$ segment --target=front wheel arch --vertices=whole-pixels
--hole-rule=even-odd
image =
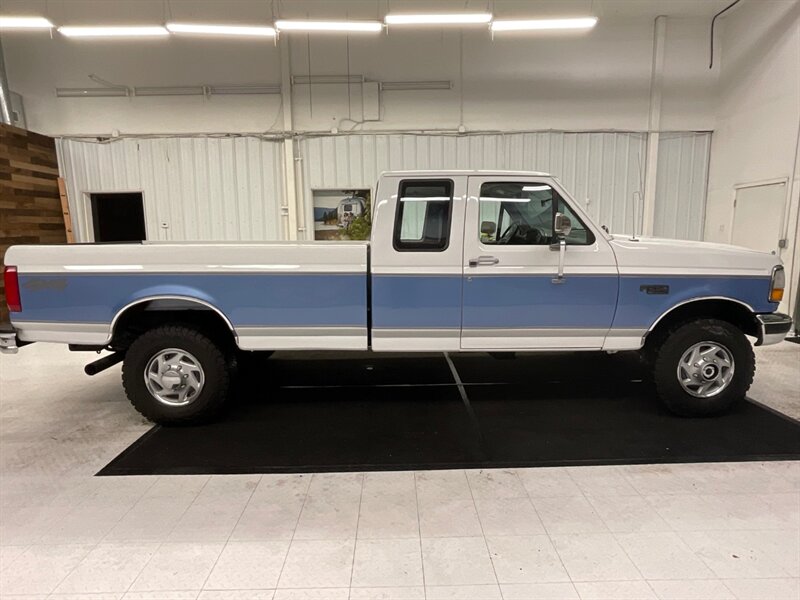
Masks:
[[[682,303],[674,306],[660,316],[651,326],[645,336],[643,350],[646,357],[650,363],[655,359],[655,354],[669,332],[673,330],[682,324],[703,319],[713,319],[727,322],[738,329],[746,335],[757,338],[759,334],[759,325],[754,313],[749,306],[733,299],[723,298],[701,298]]]

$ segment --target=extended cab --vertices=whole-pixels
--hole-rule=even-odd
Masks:
[[[754,357],[748,335],[759,345],[780,342],[791,327],[791,318],[775,312],[783,294],[784,270],[776,256],[726,245],[611,235],[593,223],[555,178],[543,173],[486,171],[385,172],[377,183],[371,242],[237,243],[155,243],[103,245],[14,246],[6,254],[5,283],[13,330],[0,336],[5,352],[34,341],[62,342],[77,350],[110,350],[115,353],[87,366],[90,375],[123,359],[123,385],[132,404],[151,420],[166,423],[196,420],[216,414],[226,400],[233,356],[242,351],[307,350],[356,350],[426,352],[599,351],[641,351],[652,367],[659,396],[676,414],[697,415],[720,412],[745,396],[754,375]]]

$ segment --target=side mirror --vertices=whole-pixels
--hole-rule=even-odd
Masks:
[[[555,236],[561,239],[566,238],[570,233],[572,228],[571,221],[567,216],[557,211],[554,221],[554,232]]]
[[[491,221],[482,221],[480,229],[481,234],[487,235],[489,236],[493,235],[496,231],[496,224]]]

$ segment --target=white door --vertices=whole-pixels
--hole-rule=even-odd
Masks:
[[[459,349],[461,325],[462,281],[462,244],[467,177],[384,176],[378,188],[373,223],[371,254],[371,289],[372,349],[378,351],[450,351]]]
[[[779,241],[782,237],[786,195],[786,182],[779,182],[770,184],[741,187],[736,189],[733,224],[731,240],[732,244],[766,252],[779,251]]]
[[[463,296],[461,348],[495,350],[556,348],[597,349],[602,347],[615,313],[618,291],[618,273],[614,254],[606,239],[570,201],[554,180],[546,178],[499,176],[470,176],[464,233]],[[573,231],[567,238],[563,279],[557,279],[559,255],[553,234],[553,219],[556,212],[567,214],[572,221]]]

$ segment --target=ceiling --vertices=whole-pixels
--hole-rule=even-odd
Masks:
[[[481,11],[493,12],[498,18],[524,18],[595,15],[599,17],[628,18],[654,18],[659,15],[681,18],[708,18],[729,4],[731,0],[335,0],[3,0],[0,6],[3,15],[36,15],[47,16],[58,25],[133,24],[152,24],[174,19],[227,23],[269,22],[275,18],[366,19],[382,19],[386,13]],[[761,3],[770,2],[784,2],[793,0],[756,0]]]

